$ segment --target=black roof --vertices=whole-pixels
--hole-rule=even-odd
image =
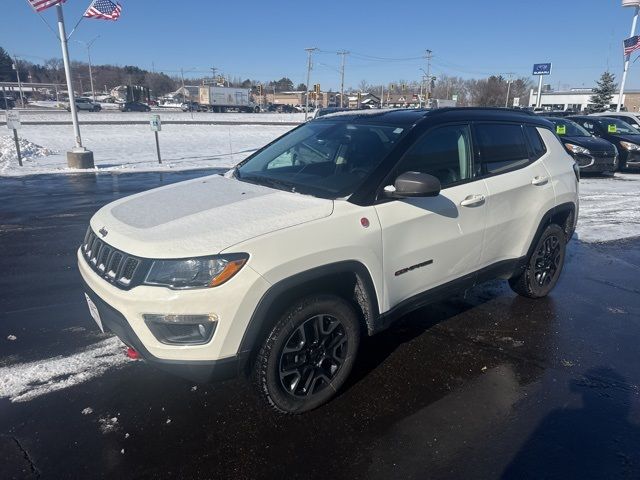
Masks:
[[[425,109],[399,109],[354,111],[351,115],[344,112],[337,115],[328,115],[320,118],[316,121],[339,121],[352,122],[356,120],[366,123],[412,125],[424,119],[450,121],[458,121],[491,120],[525,122],[531,124],[535,124],[549,128],[550,124],[546,119],[535,115],[529,111],[517,109],[474,107],[451,107],[431,110]]]

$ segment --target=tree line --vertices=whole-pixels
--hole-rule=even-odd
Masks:
[[[496,75],[481,79],[465,79],[455,76],[442,75],[432,80],[432,98],[451,99],[455,94],[459,106],[505,106],[509,79],[500,75]],[[148,87],[156,97],[178,90],[182,83],[182,78],[178,75],[169,75],[140,68],[136,66],[92,65],[92,72],[96,91],[108,90],[120,85],[142,85]],[[52,58],[40,64],[18,59],[17,65],[22,81],[27,82],[65,84],[65,77],[62,59]],[[307,86],[302,83],[296,85],[286,76],[279,79],[264,82],[254,79],[236,77],[224,78],[225,85],[246,88],[254,88],[258,85],[262,85],[264,93],[291,91],[305,91]],[[356,88],[349,88],[346,93],[369,92],[379,96],[381,91],[388,92],[391,85],[395,86],[394,91],[415,94],[421,91],[421,82],[400,80],[384,85],[374,85],[362,80]],[[531,83],[531,79],[523,77],[511,80],[509,102],[511,106],[514,97],[519,97],[522,105],[527,104]],[[81,86],[85,92],[90,90],[89,67],[85,62],[73,61],[72,65],[75,89],[79,91]],[[0,81],[16,81],[16,73],[13,67],[14,61],[1,46],[0,49]],[[192,77],[185,80],[185,84],[199,84],[212,81],[211,77]]]

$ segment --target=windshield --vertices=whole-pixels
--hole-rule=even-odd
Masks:
[[[234,171],[237,179],[290,191],[310,194],[326,198],[336,198],[350,195],[363,181],[397,143],[405,130],[394,126],[323,121],[308,123],[294,130],[245,161]]]
[[[625,122],[620,120],[608,117],[604,117],[596,120],[599,125],[603,128],[605,132],[615,134],[627,134],[638,135],[638,131]]]
[[[561,136],[584,137],[590,137],[591,135],[588,131],[578,124],[572,121],[566,120],[565,119],[549,118],[549,119],[555,126],[556,133]]]

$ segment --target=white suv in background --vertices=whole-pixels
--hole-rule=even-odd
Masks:
[[[489,279],[504,277],[518,294],[533,298],[545,296],[554,288],[562,271],[566,244],[575,229],[578,210],[578,170],[546,120],[519,110],[461,109],[342,112],[303,124],[252,155],[224,176],[208,176],[159,188],[115,201],[96,212],[77,255],[92,315],[101,327],[114,333],[149,362],[196,380],[224,379],[238,375],[252,376],[259,394],[280,413],[302,413],[328,401],[344,383],[353,366],[361,337],[382,332],[395,320],[410,311]]]

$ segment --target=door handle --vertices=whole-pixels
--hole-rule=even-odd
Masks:
[[[548,177],[544,176],[537,176],[532,179],[531,184],[535,186],[541,186],[547,184],[549,180]]]
[[[486,199],[487,198],[483,195],[479,194],[473,194],[475,195],[470,195],[468,196],[460,202],[460,205],[469,207],[483,205]]]

